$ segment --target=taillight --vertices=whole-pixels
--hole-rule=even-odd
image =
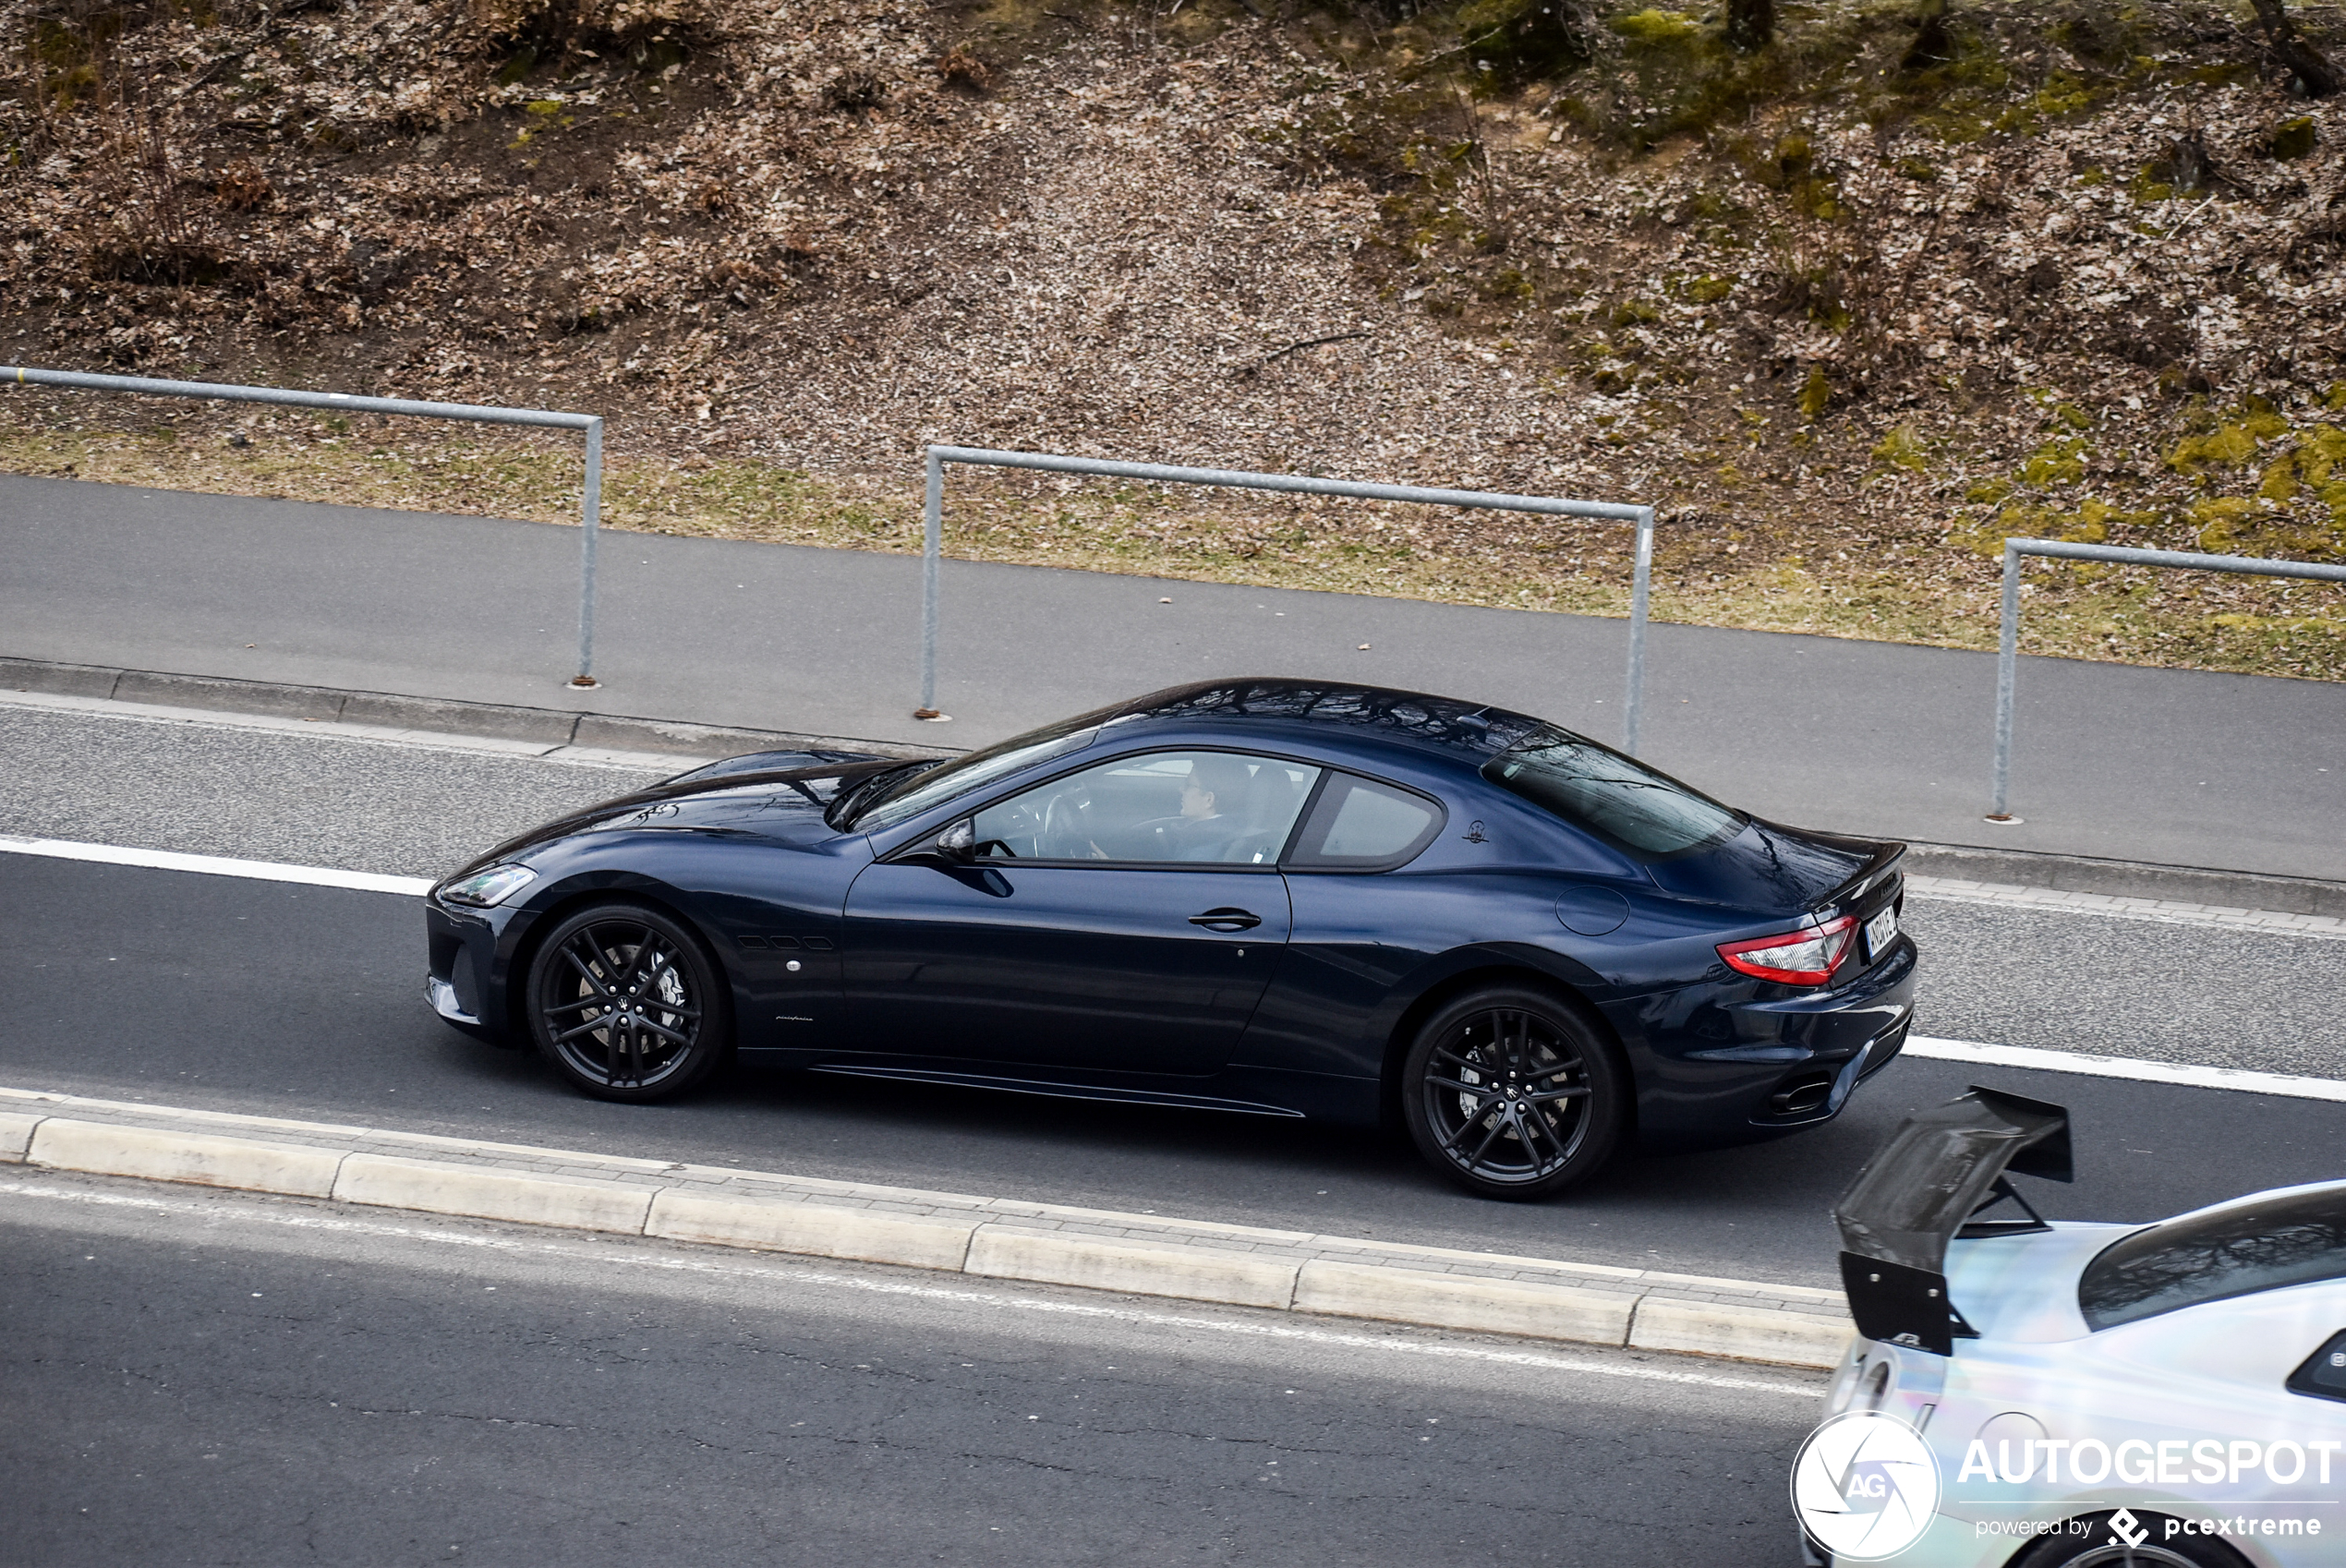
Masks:
[[[1799,985],[1821,985],[1829,983],[1851,949],[1857,922],[1845,916],[1790,933],[1721,945],[1716,949],[1723,959],[1737,971],[1770,982]]]

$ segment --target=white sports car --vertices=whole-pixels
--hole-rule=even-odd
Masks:
[[[2145,1226],[2043,1222],[2004,1173],[2071,1180],[2068,1117],[2062,1107],[1980,1088],[1904,1124],[1836,1205],[1844,1285],[1859,1332],[1831,1388],[1826,1417],[1874,1411],[1910,1424],[1937,1464],[1927,1503],[1917,1499],[1926,1464],[1910,1442],[1909,1519],[1853,1550],[1848,1524],[1802,1509],[1808,1564],[1889,1560],[1903,1568],[2334,1568],[2346,1563],[2346,1180],[2260,1192]],[[1849,1482],[1850,1514],[1882,1505]],[[1979,1213],[2007,1200],[2021,1212],[1996,1220]],[[1817,1543],[1819,1534],[1844,1543],[1837,1558]],[[1869,1468],[1849,1463],[1833,1478]]]

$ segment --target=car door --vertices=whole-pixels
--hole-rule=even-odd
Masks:
[[[842,940],[847,998],[861,1051],[998,1066],[1202,1076],[1226,1066],[1286,946],[1291,916],[1277,858],[1319,770],[1305,764],[1231,752],[1191,749],[1135,754],[1076,772],[980,808],[971,819],[978,858],[968,866],[901,857],[866,867],[850,889]]]

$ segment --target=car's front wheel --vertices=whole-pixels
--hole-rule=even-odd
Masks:
[[[667,916],[639,905],[613,903],[578,911],[559,923],[538,947],[527,977],[532,1032],[539,1049],[572,1083],[590,1095],[616,1101],[648,1102],[678,1093],[705,1079],[720,1064],[731,1034],[728,998],[710,961],[691,934]]]
[[[1516,1200],[1544,1198],[1590,1175],[1613,1154],[1628,1118],[1630,1080],[1610,1043],[1572,1007],[1543,990],[1509,986],[1476,991],[1453,1000],[1423,1022],[1405,1060],[1401,1091],[1405,1122],[1420,1152],[1436,1170],[1479,1195]]]

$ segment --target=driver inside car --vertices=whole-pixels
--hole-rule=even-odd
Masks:
[[[1194,758],[1181,790],[1179,816],[1162,819],[1154,826],[1170,859],[1188,861],[1217,861],[1225,858],[1233,840],[1246,829],[1239,808],[1252,782],[1248,764],[1234,756],[1208,754]]]

